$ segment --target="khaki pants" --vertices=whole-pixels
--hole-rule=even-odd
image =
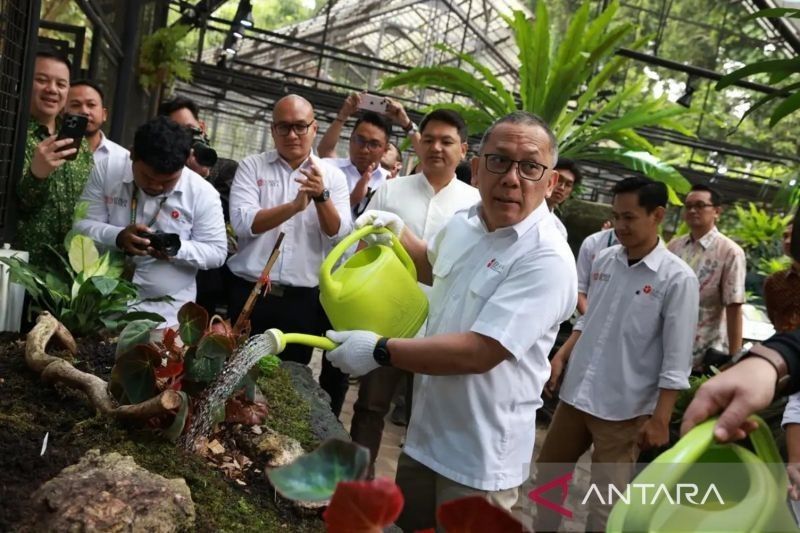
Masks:
[[[539,486],[573,471],[577,461],[593,444],[591,475],[591,482],[596,484],[602,493],[606,495],[608,485],[613,484],[624,493],[626,483],[630,481],[634,466],[639,454],[638,441],[639,430],[649,417],[645,415],[624,421],[610,421],[601,419],[579,410],[561,401],[557,407],[536,463],[536,479]],[[586,531],[604,531],[611,507],[592,500],[586,527]],[[535,532],[556,531],[560,528],[561,515],[540,505],[537,509],[537,516],[534,526]]]
[[[409,533],[430,528],[437,527],[437,531],[443,531],[436,521],[436,511],[442,503],[469,496],[481,495],[492,503],[509,511],[517,501],[518,489],[514,488],[498,491],[484,491],[463,485],[438,474],[426,466],[404,454],[400,455],[396,477],[396,482],[403,494],[405,501],[404,507],[396,523],[404,532]]]

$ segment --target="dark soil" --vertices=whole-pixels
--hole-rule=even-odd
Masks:
[[[274,493],[263,474],[249,473],[246,477],[247,486],[241,487],[211,468],[199,457],[185,455],[162,437],[146,429],[124,428],[107,418],[96,416],[83,394],[63,387],[43,384],[35,373],[28,369],[24,361],[24,344],[19,335],[0,332],[0,472],[0,531],[16,531],[19,520],[29,514],[30,496],[43,482],[55,476],[65,467],[75,463],[88,449],[97,448],[104,452],[115,451],[132,456],[139,465],[166,477],[183,477],[190,487],[197,514],[195,531],[322,531],[324,527],[318,515],[301,516],[284,502],[276,503]],[[75,360],[76,367],[108,379],[114,358],[114,344],[96,341],[79,342],[79,353]],[[273,424],[281,412],[297,414],[297,407],[305,402],[290,390],[284,390],[289,378],[279,370],[274,378],[264,378],[258,383],[266,390]],[[291,431],[308,448],[313,448],[307,421],[292,420],[285,423],[282,429]],[[41,455],[43,439],[49,433],[46,451]],[[52,355],[64,355],[52,349]]]

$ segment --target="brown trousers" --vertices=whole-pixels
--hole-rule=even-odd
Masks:
[[[613,484],[623,492],[630,479],[639,454],[638,441],[639,430],[649,417],[643,416],[621,421],[609,421],[598,418],[560,401],[557,407],[541,450],[536,461],[537,485],[541,485],[573,471],[577,461],[593,444],[591,475],[591,481],[605,494],[609,484]],[[585,531],[605,531],[605,526],[612,507],[592,500]],[[559,530],[562,515],[538,505],[534,529],[536,533]]]

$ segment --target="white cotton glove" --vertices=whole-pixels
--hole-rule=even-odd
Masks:
[[[331,340],[340,345],[335,349],[325,353],[331,364],[346,374],[357,377],[366,374],[380,366],[374,359],[373,354],[376,344],[380,337],[373,332],[360,330],[348,331],[338,331],[328,330],[326,336]]]

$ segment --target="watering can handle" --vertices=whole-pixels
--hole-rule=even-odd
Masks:
[[[652,464],[672,464],[672,468],[665,468],[645,469],[636,478],[636,484],[661,484],[673,488],[692,465],[697,462],[714,442],[713,431],[718,418],[712,418],[695,427],[685,435],[671,448],[656,458]],[[749,435],[756,454],[764,463],[772,465],[779,464],[783,462],[768,426],[759,416],[753,416],[749,419],[758,422],[757,429]],[[637,506],[633,505],[629,507],[625,522],[624,530],[647,530],[649,506]]]
[[[333,267],[340,258],[348,249],[366,236],[372,233],[388,233],[392,238],[392,249],[416,282],[417,276],[416,268],[413,261],[394,233],[383,227],[377,228],[371,225],[367,225],[354,231],[337,244],[324,260],[320,268],[320,280],[322,284],[328,287],[333,288],[338,285],[331,277]]]

